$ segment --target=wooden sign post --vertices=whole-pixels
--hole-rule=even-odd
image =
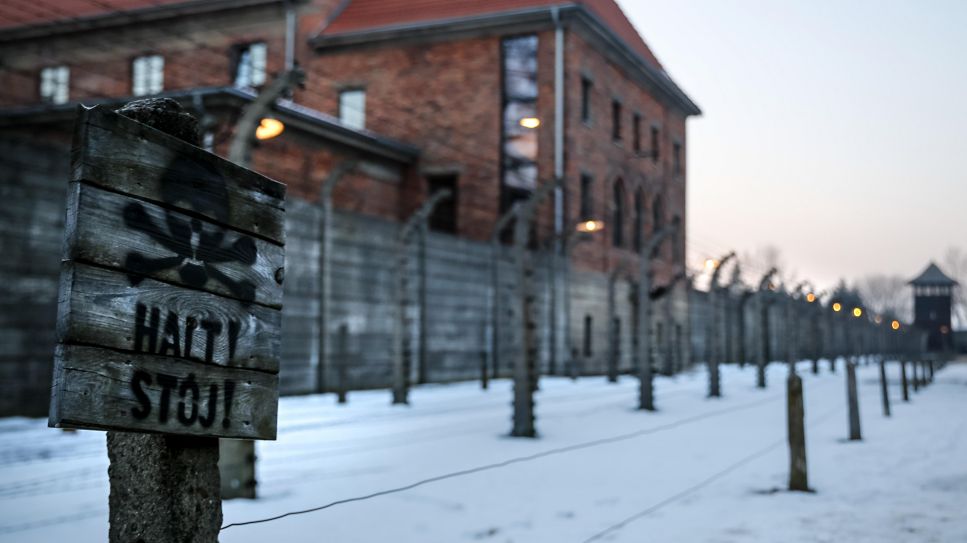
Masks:
[[[284,186],[198,148],[195,122],[174,100],[156,99],[133,102],[115,114],[102,108],[80,109],[75,127],[57,327],[58,336],[50,412],[50,426],[108,430],[111,483],[110,541],[216,541],[221,517],[217,466],[219,438],[276,439],[282,288],[284,276]]]

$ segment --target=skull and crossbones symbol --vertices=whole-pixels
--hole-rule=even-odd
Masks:
[[[195,217],[174,212],[166,208],[164,223],[156,222],[141,203],[133,202],[126,205],[123,210],[124,223],[129,228],[142,232],[175,255],[153,259],[137,252],[128,253],[125,266],[134,273],[129,274],[129,281],[136,286],[147,276],[162,271],[176,268],[181,281],[190,287],[203,288],[213,280],[223,285],[237,298],[247,304],[255,300],[255,285],[250,281],[232,279],[216,266],[234,261],[250,267],[255,264],[257,257],[256,245],[251,237],[239,233],[232,242],[228,242],[230,235],[226,229]],[[173,161],[161,182],[162,201],[226,223],[229,215],[228,191],[222,175],[207,165],[189,159],[181,158]]]

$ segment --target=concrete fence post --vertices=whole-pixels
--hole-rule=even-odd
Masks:
[[[891,409],[886,371],[886,363],[883,356],[880,356],[878,361],[881,390],[883,409],[883,413],[885,417],[891,417]]]
[[[809,491],[806,452],[804,409],[802,379],[794,373],[790,373],[787,380],[787,413],[788,439],[790,455],[789,491]]]
[[[847,359],[846,365],[848,411],[849,433],[849,440],[854,441],[861,440],[860,416],[859,409],[857,384],[856,375],[856,362],[852,359]]]

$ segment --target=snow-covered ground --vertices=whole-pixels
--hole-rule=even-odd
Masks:
[[[859,368],[863,442],[846,442],[847,422],[843,373],[814,376],[802,365],[806,395],[809,472],[813,494],[779,492],[787,478],[784,365],[772,366],[768,390],[755,390],[753,369],[725,368],[723,380],[724,399],[706,400],[704,371],[656,381],[657,414],[634,411],[638,382],[626,376],[616,386],[600,378],[543,380],[537,402],[539,440],[505,438],[510,426],[510,383],[497,380],[487,392],[472,383],[415,388],[411,407],[391,407],[385,390],[351,394],[349,406],[335,406],[332,395],[282,399],[277,442],[258,444],[260,500],[225,503],[225,524],[254,520],[402,486],[457,471],[537,455],[533,458],[419,486],[410,490],[260,524],[230,527],[222,532],[222,543],[307,542],[565,542],[604,541],[627,542],[967,542],[967,364],[955,364],[937,374],[937,381],[906,404],[900,402],[896,365],[890,367],[893,418],[882,417],[875,366]],[[107,460],[103,432],[68,433],[47,429],[44,420],[0,419],[0,542],[104,542],[107,534]]]

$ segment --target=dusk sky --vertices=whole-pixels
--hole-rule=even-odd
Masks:
[[[875,273],[915,276],[931,260],[940,261],[949,245],[967,246],[967,201],[965,132],[967,111],[967,2],[954,0],[905,1],[695,0],[672,2],[653,0],[621,0],[622,6],[677,83],[703,108],[704,115],[691,120],[688,127],[689,237],[692,264],[733,248],[744,254],[769,244],[779,247],[790,269],[822,286]]]

